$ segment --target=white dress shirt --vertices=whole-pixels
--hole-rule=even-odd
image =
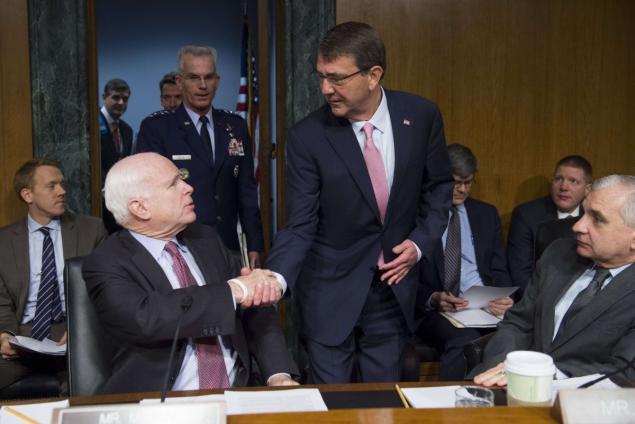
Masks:
[[[211,147],[215,158],[216,158],[215,145],[215,139],[213,122],[212,115],[212,110],[210,106],[210,109],[205,115],[208,119],[207,127],[211,142]],[[200,121],[200,114],[190,109],[184,104],[183,104],[188,115],[194,124],[197,132],[201,134],[202,127],[202,123]]]

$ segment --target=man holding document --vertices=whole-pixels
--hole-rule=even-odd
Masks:
[[[558,378],[582,376],[595,373],[603,373],[619,385],[633,384],[635,377],[634,359],[635,353],[635,227],[635,176],[612,175],[595,181],[584,203],[584,216],[572,227],[577,239],[560,239],[551,244],[545,251],[538,262],[532,279],[521,301],[507,312],[495,335],[486,346],[483,362],[474,371],[476,383],[488,386],[507,384],[502,362],[508,352],[519,350],[532,350],[550,354],[556,366]]]
[[[486,330],[475,328],[457,328],[438,312],[458,312],[470,307],[469,302],[461,295],[474,286],[508,286],[511,280],[507,272],[500,219],[496,207],[469,197],[477,169],[477,159],[468,147],[458,144],[448,145],[448,152],[455,182],[449,224],[442,238],[435,247],[431,261],[425,261],[421,267],[421,287],[418,304],[423,311],[423,319],[418,331],[421,337],[437,346],[441,353],[440,380],[461,380],[465,378],[466,366],[463,350],[465,344],[478,337]],[[513,305],[512,299],[507,296],[491,300],[487,306],[490,312],[496,315],[503,315],[507,309]]]
[[[122,159],[111,168],[105,182],[105,202],[117,221],[124,229],[114,234],[83,261],[83,273],[89,294],[103,327],[113,340],[112,372],[101,392],[161,391],[165,374],[169,374],[167,388],[173,390],[223,388],[252,384],[252,356],[256,360],[264,382],[270,385],[297,385],[291,378],[297,371],[287,350],[276,310],[270,305],[278,301],[283,289],[269,270],[240,270],[236,258],[224,245],[216,231],[211,227],[193,223],[196,219],[192,197],[192,187],[187,184],[174,163],[155,153],[142,153]],[[170,351],[174,338],[178,341],[173,363],[170,368]]]

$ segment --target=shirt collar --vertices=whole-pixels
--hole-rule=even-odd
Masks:
[[[610,273],[612,278],[614,278],[624,270],[633,264],[628,264],[615,268],[608,269],[609,273]],[[596,267],[597,266],[594,266],[594,271]]]
[[[192,122],[196,125],[198,125],[199,121],[201,115],[198,113],[189,108],[183,103],[183,105],[186,111]],[[211,106],[209,110],[205,115],[208,119],[209,123],[211,124],[213,123],[212,118],[212,109]]]
[[[110,125],[115,121],[108,112],[104,104],[101,109],[101,113],[103,114],[105,118],[107,123]]]
[[[158,261],[162,254],[164,250],[165,246],[169,241],[173,241],[178,247],[182,252],[186,252],[186,248],[179,243],[176,238],[169,240],[163,240],[154,238],[129,230],[128,230],[133,237],[146,248],[153,257]]]
[[[379,87],[381,88],[381,95],[382,95],[380,103],[377,109],[370,119],[366,121],[349,120],[355,132],[356,133],[362,130],[363,127],[366,122],[370,122],[374,127],[382,133],[386,132],[386,127],[391,124],[390,120],[386,97],[383,87]]]
[[[37,222],[32,218],[29,213],[27,216],[27,224],[28,232],[33,233],[37,231],[42,227],[46,227],[54,231],[61,231],[61,226],[60,219],[56,218],[52,219],[47,225],[43,225]]]
[[[569,217],[578,217],[580,213],[580,205],[578,205],[575,209],[570,212],[563,212],[557,211],[558,219],[561,219]]]

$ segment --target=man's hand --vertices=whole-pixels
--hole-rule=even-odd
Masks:
[[[272,271],[259,269],[251,270],[244,268],[241,271],[241,276],[236,278],[244,285],[247,290],[247,296],[245,296],[239,285],[230,280],[229,284],[236,302],[244,308],[248,308],[254,306],[267,306],[277,303],[280,298],[283,290],[274,275]]]
[[[506,376],[504,370],[504,364],[501,362],[496,366],[474,377],[474,383],[488,387],[495,385],[500,386],[505,386],[507,382]]]
[[[7,360],[17,359],[19,356],[17,352],[12,348],[8,341],[15,337],[8,333],[0,333],[0,352],[2,359]]]
[[[397,256],[395,259],[388,263],[386,263],[379,268],[383,272],[380,279],[390,285],[399,283],[407,274],[417,261],[417,249],[412,241],[407,239],[393,248],[392,250]]]
[[[506,311],[514,304],[513,300],[509,297],[502,297],[504,298],[499,298],[491,300],[488,304],[488,310],[493,314],[499,316],[503,316]]]
[[[261,265],[261,259],[260,252],[254,251],[250,251],[248,252],[249,264],[250,268],[253,269],[259,268]]]
[[[267,382],[268,387],[269,386],[289,386],[298,385],[300,384],[296,381],[290,378],[288,375],[284,374],[276,374],[269,378]]]
[[[454,296],[446,292],[434,292],[431,296],[431,302],[432,306],[436,306],[439,311],[446,312],[456,312],[467,308],[469,301],[463,298]]]
[[[67,343],[67,332],[65,331],[61,338],[57,343],[58,347],[59,346],[63,345]]]

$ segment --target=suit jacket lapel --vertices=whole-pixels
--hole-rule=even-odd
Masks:
[[[79,233],[75,227],[75,220],[72,216],[68,214],[64,214],[60,219],[61,226],[62,242],[64,259],[72,258],[78,256],[78,241]]]
[[[588,305],[569,320],[565,331],[559,331],[556,338],[551,346],[552,351],[568,341],[587,327],[615,303],[631,292],[635,290],[635,265],[631,265],[623,271],[611,281],[609,285],[602,289]]]
[[[30,278],[30,269],[29,254],[27,221],[24,218],[15,228],[12,237],[13,258],[15,263],[17,274],[20,278],[19,297],[17,307],[16,316],[22,317],[28,294]]]
[[[113,237],[120,237],[124,249],[128,251],[128,255],[141,274],[145,276],[148,281],[161,293],[169,293],[173,288],[163,270],[156,260],[152,256],[127,230],[123,230],[110,236]]]
[[[211,260],[209,245],[205,239],[189,236],[187,230],[186,230],[184,234],[179,236],[179,240],[187,246],[201,272],[206,284],[214,284],[219,282],[217,276],[221,274],[216,265],[214,260]]]
[[[353,179],[359,188],[362,195],[365,199],[379,221],[381,221],[381,219],[371,182],[363,155],[349,122],[345,119],[337,119],[331,114],[329,110],[325,110],[326,120],[326,138],[336,153],[341,158],[342,162],[348,169]]]
[[[179,126],[179,130],[184,133],[182,138],[189,146],[195,157],[191,157],[191,161],[198,160],[204,161],[207,166],[212,167],[208,154],[203,145],[200,135],[196,129],[196,125],[192,122],[183,105],[180,105],[175,112],[176,118]]]
[[[402,103],[391,100],[392,94],[389,90],[384,90],[386,96],[387,104],[391,120],[393,134],[395,157],[393,179],[386,214],[385,222],[388,223],[394,209],[399,207],[399,205],[394,205],[394,200],[396,197],[396,192],[402,188],[407,189],[411,189],[411,185],[404,181],[406,171],[409,166],[409,159],[413,141],[411,124],[412,119]]]

